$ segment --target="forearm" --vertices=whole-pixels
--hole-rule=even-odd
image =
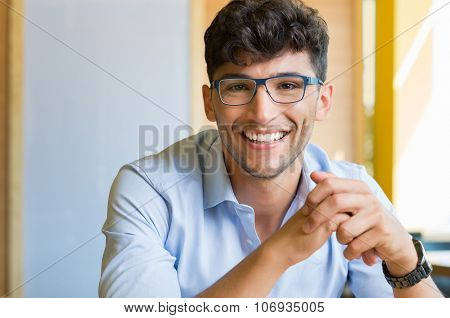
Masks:
[[[309,234],[305,234],[301,229],[305,219],[301,213],[296,213],[276,232],[258,248],[230,271],[214,284],[196,297],[240,297],[244,298],[255,297],[261,298],[267,297],[273,287],[279,278],[289,267],[302,261],[309,257],[322,246],[331,235],[333,231],[328,224],[325,224]],[[333,222],[340,223],[340,218],[335,218]],[[348,218],[347,214],[339,214],[343,215]]]
[[[214,284],[195,297],[220,297],[226,298],[230,297],[243,298],[250,298],[254,297],[261,298],[266,297],[275,284],[278,279],[287,268],[285,264],[281,263],[275,253],[274,247],[269,244],[263,244]]]

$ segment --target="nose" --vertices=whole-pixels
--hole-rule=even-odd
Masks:
[[[266,89],[264,85],[258,85],[255,95],[250,103],[248,108],[249,112],[249,119],[252,119],[259,124],[266,124],[276,117],[280,112],[280,107],[272,99]]]

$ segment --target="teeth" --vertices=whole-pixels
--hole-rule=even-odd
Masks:
[[[257,134],[253,132],[245,132],[245,136],[252,141],[265,142],[272,142],[280,139],[286,135],[288,133],[283,132],[279,132],[267,134]]]

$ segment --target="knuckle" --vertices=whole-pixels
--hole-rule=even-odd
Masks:
[[[390,233],[388,229],[388,227],[383,224],[379,228],[379,236],[382,237],[386,237],[390,235]]]
[[[317,204],[316,200],[317,201],[314,197],[315,196],[309,195],[308,195],[305,202],[308,207],[312,208],[316,206]]]
[[[347,249],[347,255],[353,255],[355,253],[355,249],[353,243],[349,243],[351,244],[348,244]]]
[[[318,213],[314,221],[314,225],[319,226],[317,225],[322,225],[327,222],[328,222],[329,219],[326,217]]]
[[[368,198],[369,196],[368,200],[372,205],[377,206],[379,203],[378,199],[373,195],[372,194],[368,194]]]
[[[374,213],[373,216],[375,220],[376,224],[383,225],[385,221],[385,217],[383,213],[377,211],[377,212]]]
[[[371,193],[371,190],[367,183],[362,180],[355,180],[358,184],[358,186],[362,191],[367,193]]]
[[[311,226],[312,227],[316,227],[320,222],[320,216],[316,211],[315,213],[310,215],[309,222]]]
[[[350,245],[345,249],[344,254],[344,256],[349,260],[351,260],[353,257],[353,253],[351,249]]]
[[[386,230],[388,222],[387,218],[387,215],[381,210],[377,210],[374,214],[376,224],[381,228]]]
[[[341,224],[337,230],[337,234],[340,239],[343,239],[345,235],[344,236],[345,231],[343,225],[342,226]]]
[[[344,244],[348,242],[352,239],[352,236],[350,232],[345,225],[341,225],[338,230],[337,233],[339,237],[340,241],[340,243]]]
[[[309,223],[311,225],[315,225],[317,221],[317,212],[314,210],[312,210],[310,214],[306,217],[307,223]]]
[[[334,194],[330,196],[330,204],[334,206],[340,206],[341,203],[342,205],[342,199],[340,195]]]
[[[357,240],[353,240],[348,246],[349,251],[352,256],[357,255],[360,249],[359,241]]]
[[[360,240],[362,239],[356,238],[352,241],[352,244],[354,251],[359,251],[365,247],[363,246],[367,244],[365,244]]]
[[[340,233],[340,229],[338,229],[336,233],[336,237],[339,243],[341,244],[345,244],[346,242],[342,236],[341,231]]]
[[[362,185],[362,189],[369,193],[373,193],[372,192],[369,186],[363,181],[361,181]]]
[[[333,178],[328,178],[324,180],[323,183],[323,184],[325,187],[333,189],[334,185],[334,183]]]

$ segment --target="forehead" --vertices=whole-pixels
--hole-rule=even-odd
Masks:
[[[264,78],[274,76],[283,73],[300,73],[307,76],[316,76],[310,61],[309,54],[306,52],[296,52],[286,51],[280,55],[269,60],[255,63],[252,64],[246,63],[246,66],[241,66],[228,62],[221,65],[216,71],[214,75],[214,79],[219,79],[224,75],[229,73],[236,74],[240,74],[254,78]],[[249,58],[243,60],[246,61],[250,61]]]

